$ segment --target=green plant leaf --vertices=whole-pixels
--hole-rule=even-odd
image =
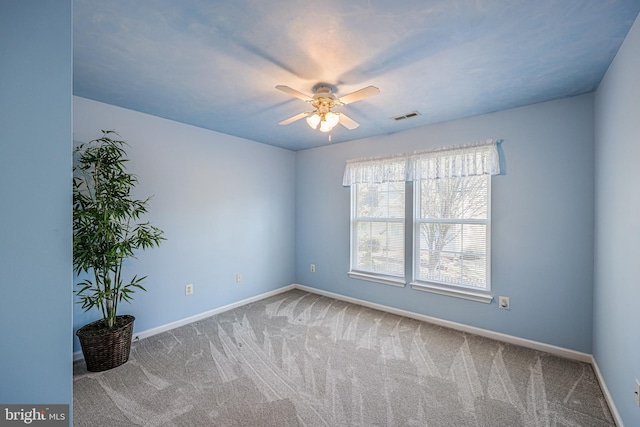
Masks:
[[[95,279],[79,281],[76,293],[84,310],[97,308],[101,310],[106,324],[112,325],[117,314],[118,302],[123,301],[131,302],[134,288],[146,291],[141,282],[147,277],[135,277],[128,283],[123,282],[122,273],[124,260],[134,257],[136,251],[158,246],[164,238],[162,230],[145,222],[137,222],[147,213],[149,198],[139,200],[132,198],[131,194],[139,179],[127,171],[126,144],[115,131],[102,131],[102,137],[78,146],[74,150],[75,161],[73,183],[73,248],[74,270],[78,275],[92,272]]]

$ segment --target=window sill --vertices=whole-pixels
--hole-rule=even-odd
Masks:
[[[390,276],[383,276],[353,271],[348,272],[349,277],[368,281],[375,282],[398,287],[405,287],[406,283],[404,279]]]
[[[416,282],[409,283],[413,289],[435,293],[443,295],[466,299],[474,301],[488,304],[492,302],[493,298],[489,291],[478,290],[457,288],[449,287],[444,285],[440,285],[436,283]]]

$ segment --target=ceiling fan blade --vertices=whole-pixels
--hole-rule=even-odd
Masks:
[[[373,96],[378,95],[380,92],[378,88],[373,86],[369,86],[351,93],[339,98],[340,102],[346,105],[347,104],[351,103]]]
[[[296,97],[304,101],[309,101],[313,98],[309,96],[289,87],[285,85],[277,85],[275,88],[295,97]]]
[[[278,123],[280,125],[287,125],[289,124],[305,117],[312,113],[313,112],[304,112],[284,120]]]
[[[347,116],[343,113],[340,113],[339,118],[339,123],[341,124],[348,129],[351,130],[355,129],[359,127],[359,123],[355,122],[354,120]]]

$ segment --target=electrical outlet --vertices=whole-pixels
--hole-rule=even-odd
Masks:
[[[509,297],[503,296],[499,296],[498,302],[499,308],[507,310],[510,310],[510,301]]]
[[[239,272],[236,276],[236,282],[240,283],[242,280],[242,276]]]
[[[185,294],[186,296],[194,294],[193,293],[193,284],[187,284],[185,287]]]
[[[316,268],[315,264],[310,264],[310,272],[315,273],[316,269]]]
[[[635,398],[636,402],[640,407],[640,383],[638,379],[635,379]]]

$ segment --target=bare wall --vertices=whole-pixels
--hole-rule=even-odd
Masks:
[[[71,1],[47,1],[0,1],[0,145],[0,297],[0,323],[2,342],[0,346],[0,402],[4,404],[72,404],[71,354],[72,267],[71,246],[71,132],[72,108],[71,87],[72,78]]]
[[[638,330],[640,291],[640,272],[637,256],[639,247],[640,227],[638,216],[640,209],[640,194],[638,187],[640,172],[637,162],[640,157],[640,84],[637,79],[640,66],[640,20],[636,20],[596,93],[596,124],[595,128],[596,158],[595,288],[594,297],[594,344],[593,353],[622,419],[627,426],[640,426],[640,411],[634,397],[635,379],[640,379],[640,342]]]
[[[593,173],[594,151],[593,122],[593,94],[533,105],[378,137],[297,152],[296,245],[296,278],[299,283],[332,292],[448,320],[583,352],[590,353],[592,344],[593,240]],[[492,177],[492,290],[494,297],[505,295],[511,297],[511,311],[499,310],[495,301],[487,304],[405,288],[401,288],[349,278],[349,216],[350,190],[341,186],[345,163],[347,159],[393,154],[466,143],[489,138],[502,139],[506,170],[504,175]],[[316,264],[316,273],[309,273],[310,263]]]
[[[144,331],[180,320],[291,284],[294,280],[294,243],[295,153],[289,151],[74,96],[74,142],[85,142],[100,136],[100,129],[116,130],[129,145],[130,170],[140,178],[135,194],[142,199],[153,194],[146,219],[163,230],[167,239],[160,247],[141,252],[128,265],[127,274],[149,275],[144,285],[149,292],[136,292],[134,303],[121,305],[121,312],[137,316],[134,331]],[[100,316],[96,310],[85,314],[76,303],[74,310],[74,330]],[[185,296],[185,284],[194,284],[194,295]],[[243,276],[241,282],[236,281],[236,274]],[[79,350],[76,337],[75,351]]]

